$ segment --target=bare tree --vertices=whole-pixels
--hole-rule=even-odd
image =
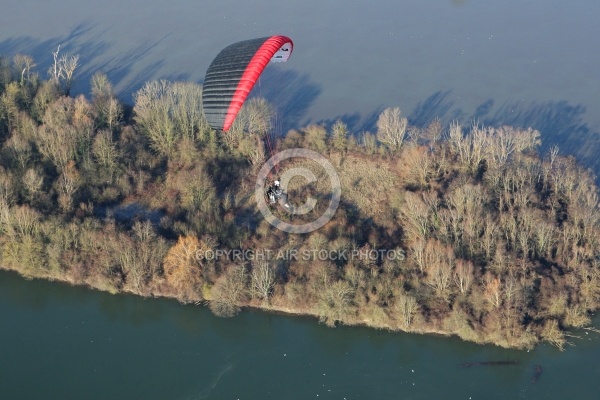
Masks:
[[[428,148],[423,146],[419,147],[413,147],[405,148],[403,152],[400,160],[404,165],[404,171],[408,182],[418,187],[423,187],[427,184],[432,173],[433,158]]]
[[[475,171],[479,166],[482,161],[486,155],[486,151],[489,145],[489,141],[487,131],[484,127],[480,127],[476,124],[473,124],[470,132],[468,136],[470,146],[469,147],[469,167],[471,171]]]
[[[114,96],[112,85],[109,80],[106,74],[99,72],[95,72],[90,81],[92,97],[94,101],[99,100],[103,100],[108,99]]]
[[[98,72],[92,76],[91,81],[92,100],[100,121],[101,126],[106,126],[111,132],[116,127],[122,118],[123,114],[123,109],[121,105],[115,97],[113,90],[112,85],[105,74]]]
[[[245,102],[236,119],[241,121],[244,131],[261,135],[261,136],[267,134],[271,131],[273,118],[275,117],[275,111],[272,105],[268,103],[266,99],[262,98],[252,98]]]
[[[489,129],[473,124],[469,132],[466,136],[463,133],[462,128],[457,122],[453,122],[450,126],[449,133],[449,141],[452,152],[456,155],[461,165],[469,171],[473,172],[478,168],[481,162],[485,159],[489,145]]]
[[[566,341],[564,333],[560,330],[558,322],[556,319],[550,319],[545,322],[542,330],[541,335],[544,340],[557,347],[562,351],[564,350],[564,347],[567,342]]]
[[[457,260],[453,275],[454,281],[459,290],[462,295],[467,294],[472,283],[474,275],[474,270],[472,262],[461,259]]]
[[[12,174],[4,172],[3,168],[0,168],[0,204],[6,205],[7,207],[13,205],[16,199],[15,189],[12,182]]]
[[[425,246],[426,242],[423,238],[417,237],[411,243],[410,248],[413,259],[419,268],[422,275],[425,269],[426,264],[425,259]]]
[[[497,223],[488,215],[486,215],[485,224],[483,230],[483,235],[481,239],[481,246],[484,252],[487,259],[491,258],[495,247],[497,244],[498,233],[499,229]]]
[[[118,247],[113,250],[118,254],[118,262],[123,270],[126,274],[126,282],[129,288],[138,293],[144,293],[148,282],[158,270],[167,250],[166,242],[160,237],[156,233],[150,221],[141,222],[137,221],[133,226],[131,232],[126,234],[119,234],[117,243],[112,245]]]
[[[327,146],[326,142],[327,132],[323,126],[319,125],[310,125],[304,129],[304,144],[316,151],[323,153],[327,151]]]
[[[38,173],[35,169],[31,168],[25,172],[22,181],[27,193],[27,197],[30,202],[38,196],[42,188],[43,182],[44,177]]]
[[[549,251],[549,250],[556,240],[555,235],[555,229],[554,225],[543,220],[539,220],[534,224],[535,240],[536,250],[537,254],[541,257],[546,257]]]
[[[51,77],[51,80],[58,86],[60,82],[61,74],[60,61],[59,57],[60,49],[60,45],[58,45],[56,52],[52,52],[53,56],[53,63],[49,69],[49,73]]]
[[[334,124],[331,129],[331,143],[333,148],[339,151],[343,151],[346,149],[349,135],[348,126],[340,120],[337,120]]]
[[[591,320],[586,311],[582,307],[581,305],[574,305],[576,306],[571,306],[566,309],[564,321],[565,325],[580,328],[590,324]]]
[[[166,248],[164,240],[158,236],[151,221],[147,220],[143,222],[137,221],[133,225],[132,230],[133,236],[136,242],[136,255],[144,267],[147,277],[150,278],[158,272],[163,258],[166,252]]]
[[[396,107],[394,108],[386,108],[379,116],[377,123],[377,139],[391,150],[394,151],[400,149],[405,138],[406,130],[408,123],[407,118],[400,117],[401,113],[400,108]]]
[[[79,161],[88,157],[91,144],[93,125],[89,114],[89,106],[83,97],[73,99],[69,97],[62,97],[51,104],[45,112],[42,125],[37,129],[35,140],[40,152],[52,162],[61,173],[70,161]]]
[[[52,80],[56,86],[61,88],[64,94],[68,96],[70,93],[71,88],[74,81],[74,74],[76,69],[79,65],[79,55],[60,54],[60,44],[56,51],[52,52],[53,56],[53,62],[48,71]]]
[[[211,290],[211,298],[209,306],[215,315],[223,317],[231,317],[238,313],[240,309],[240,305],[245,299],[247,295],[247,273],[244,265],[237,265],[235,266],[229,266],[226,270],[219,278]]]
[[[429,207],[419,197],[419,195],[411,192],[405,192],[405,202],[401,209],[404,219],[408,224],[407,228],[414,237],[428,238],[429,230],[431,226],[431,222],[429,217],[430,211]]]
[[[208,124],[203,114],[202,107],[202,87],[196,83],[188,82],[175,82],[170,85],[170,90],[167,91],[167,99],[176,130],[182,135],[195,140],[198,139],[198,134],[208,130]]]
[[[513,273],[509,273],[506,278],[503,286],[503,292],[504,298],[506,302],[506,308],[513,308],[517,306],[523,299],[522,292],[522,286],[518,279]]]
[[[250,135],[250,139],[253,140],[254,145],[249,149],[247,151],[247,157],[250,164],[254,167],[258,168],[264,163],[265,159],[265,150],[263,142],[260,139],[258,135]]]
[[[147,271],[141,259],[137,257],[134,240],[128,236],[124,235],[119,239],[120,247],[118,254],[119,263],[122,269],[127,275],[127,282],[130,287],[137,292],[141,289],[147,277]]]
[[[151,144],[157,152],[163,155],[170,156],[176,151],[176,144],[183,135],[196,140],[198,133],[207,130],[207,123],[202,113],[201,86],[192,83],[178,82],[174,83],[162,80],[149,82],[134,94],[135,103],[134,110],[136,121],[150,140]]]
[[[74,197],[81,184],[81,180],[80,175],[72,160],[65,168],[60,175],[57,183],[57,187],[59,194],[59,203],[63,211],[71,211],[72,207],[73,207]]]
[[[119,101],[115,98],[111,98],[105,106],[103,110],[105,121],[108,125],[108,127],[111,131],[115,129],[121,121],[123,117],[123,107]]]
[[[32,144],[30,139],[18,129],[19,130],[13,130],[13,133],[10,138],[6,141],[5,146],[9,150],[11,155],[17,162],[21,169],[25,169],[32,158],[33,152]],[[24,122],[27,123],[32,120],[27,116],[20,113],[19,117],[20,121],[19,126]]]
[[[275,276],[273,269],[267,261],[256,261],[252,267],[251,280],[251,292],[253,297],[255,296],[263,300],[264,303],[267,303],[274,286]]]
[[[15,66],[20,73],[20,83],[22,87],[26,83],[24,82],[29,82],[31,77],[31,70],[37,66],[31,56],[20,54],[14,55],[14,62]]]
[[[521,133],[521,132],[509,127],[504,126],[499,128],[487,128],[487,136],[490,143],[487,149],[489,156],[488,162],[496,165],[497,166],[502,166],[506,164],[508,160],[515,152],[520,151],[525,148],[523,144],[518,137]]]
[[[328,326],[335,326],[336,321],[342,321],[347,313],[349,313],[352,300],[354,296],[354,290],[348,282],[343,280],[339,280],[323,286],[319,292],[319,305],[318,312],[320,317],[320,321],[325,323]]]
[[[76,69],[79,65],[79,55],[71,56],[66,54],[62,56],[61,60],[63,72],[63,85],[65,93],[68,96],[74,81],[74,74]]]
[[[493,308],[499,308],[501,304],[502,300],[502,287],[500,279],[489,273],[486,273],[483,278],[484,296]]]
[[[41,218],[40,214],[34,209],[28,206],[17,206],[10,209],[9,215],[2,216],[6,224],[5,232],[8,236],[21,238],[29,236],[36,236],[40,232],[41,226],[40,222]]]
[[[401,293],[397,295],[396,294],[395,299],[394,308],[400,315],[402,319],[402,323],[405,328],[408,328],[411,324],[413,320],[414,316],[418,309],[418,305],[415,298],[403,293]]]
[[[460,163],[464,166],[468,166],[470,162],[469,155],[469,144],[465,138],[463,133],[461,125],[457,122],[453,122],[450,126],[449,131],[449,141],[450,147],[453,153],[457,155]]]
[[[458,251],[461,250],[463,244],[462,239],[462,218],[457,210],[453,208],[448,208],[442,209],[438,212],[439,222],[439,237],[448,243],[452,243],[454,248]]]
[[[483,206],[486,196],[483,188],[479,185],[473,185],[468,183],[457,188],[447,196],[447,201],[456,211],[457,217],[461,223],[459,226],[461,239],[464,243],[468,245],[471,252],[474,252],[475,247],[480,243],[479,237],[484,221],[482,217],[484,213]]]
[[[425,247],[424,256],[427,276],[426,283],[434,289],[437,295],[443,298],[447,297],[452,277],[452,269],[454,261],[454,254],[452,249],[445,246],[435,239],[430,239]]]
[[[111,183],[114,177],[114,174],[118,166],[119,151],[116,144],[113,140],[111,131],[104,130],[97,133],[92,146],[92,153],[96,161],[108,171]]]
[[[0,96],[0,119],[6,120],[9,132],[13,131],[17,127],[17,123],[20,112],[20,104],[23,100],[23,91],[16,82],[10,82],[3,88],[3,92]]]
[[[134,107],[135,119],[138,125],[148,137],[153,148],[161,155],[169,156],[175,151],[177,140],[180,133],[176,131],[175,124],[171,116],[171,111],[169,102],[167,99],[169,90],[171,90],[169,82],[162,80],[148,82],[139,90],[134,95],[135,106]]]
[[[368,154],[372,154],[376,151],[377,147],[377,143],[376,139],[374,135],[368,132],[362,132],[360,138],[360,142],[365,149],[367,153]]]
[[[424,135],[428,142],[430,150],[433,151],[436,145],[442,136],[443,130],[442,124],[439,118],[436,117],[427,127],[424,132]]]
[[[59,171],[63,171],[69,162],[70,161],[75,159],[76,146],[74,140],[76,136],[75,129],[70,126],[65,126],[63,130],[57,131],[50,129],[46,126],[42,125],[40,129],[38,142],[40,151],[42,154],[52,161]]]

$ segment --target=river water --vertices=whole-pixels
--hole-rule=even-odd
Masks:
[[[313,319],[246,311],[231,319],[217,318],[202,306],[184,306],[174,301],[162,299],[144,299],[127,295],[113,295],[46,281],[28,281],[12,273],[0,272],[0,397],[4,399],[403,399],[596,399],[600,388],[600,337],[594,333],[577,332],[581,339],[573,338],[575,346],[561,352],[545,344],[529,352],[466,343],[458,339],[395,333],[358,327],[327,328]],[[517,361],[515,365],[461,367],[462,362]],[[535,365],[541,365],[544,371],[536,383],[531,383]]]

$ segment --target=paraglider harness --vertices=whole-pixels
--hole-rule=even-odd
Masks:
[[[268,187],[268,188],[266,193],[270,204],[275,204],[283,195],[283,190],[281,189],[280,182],[279,180],[275,180],[273,185]]]

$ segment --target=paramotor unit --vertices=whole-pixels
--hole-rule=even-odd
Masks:
[[[285,196],[284,195],[283,191],[280,185],[280,181],[279,180],[275,180],[273,184],[273,185],[268,186],[266,193],[270,204],[274,204],[280,199]],[[287,208],[287,204],[286,202],[286,206]]]

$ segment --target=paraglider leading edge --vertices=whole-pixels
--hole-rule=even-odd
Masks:
[[[277,35],[268,37],[247,40],[235,43],[222,50],[211,63],[206,74],[203,87],[203,110],[209,125],[214,129],[226,131],[230,128],[242,106],[261,74],[269,62],[286,62],[293,51],[293,42],[289,37]]]

